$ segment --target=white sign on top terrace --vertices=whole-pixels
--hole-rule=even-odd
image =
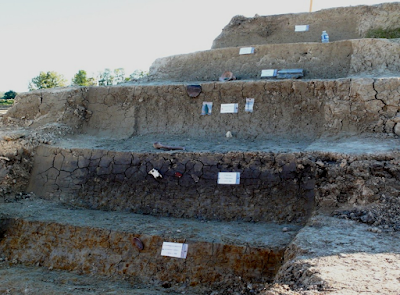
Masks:
[[[254,54],[254,47],[243,47],[245,48],[240,48],[239,54],[242,55],[250,54]]]
[[[309,31],[309,25],[296,25],[295,28],[295,32],[300,32]]]
[[[261,75],[261,77],[276,77],[277,73],[277,70],[275,69],[265,69],[267,70],[262,70]]]

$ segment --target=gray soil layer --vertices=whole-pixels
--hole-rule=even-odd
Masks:
[[[326,152],[352,154],[373,154],[400,151],[400,138],[375,134],[356,135],[348,134],[341,134],[337,136],[323,137],[314,140],[303,138],[296,139],[273,137],[261,139],[255,139],[227,138],[221,131],[221,136],[217,137],[197,138],[189,136],[157,134],[151,134],[123,139],[109,139],[86,135],[78,135],[65,138],[60,140],[56,145],[62,148],[73,149],[96,149],[125,152],[146,153],[166,153],[170,154],[183,153],[211,153],[246,152],[268,152],[279,153],[312,152],[317,151]],[[183,151],[168,151],[153,148],[153,142],[159,142],[171,146],[181,146],[186,149]]]
[[[197,220],[160,217],[124,212],[111,212],[96,210],[88,210],[62,206],[57,203],[38,199],[34,200],[27,199],[16,203],[6,203],[0,204],[0,219],[14,218],[49,223],[57,223],[80,227],[98,228],[113,231],[124,232],[137,235],[159,236],[166,239],[192,241],[243,246],[260,247],[266,247],[272,249],[280,249],[286,247],[301,227],[297,225],[289,224],[259,223],[233,222],[201,221]],[[284,227],[289,230],[283,232]],[[189,249],[188,255],[192,254]]]
[[[25,266],[6,261],[0,262],[0,275],[1,279],[0,290],[0,294],[25,294],[38,295],[42,294],[51,295],[69,295],[73,294],[80,295],[94,294],[98,295],[113,294],[140,295],[177,294],[182,294],[181,290],[174,291],[172,290],[154,286],[150,287],[145,285],[133,285],[125,281],[119,280],[112,281],[109,277],[105,278],[100,277],[49,269],[43,267]]]

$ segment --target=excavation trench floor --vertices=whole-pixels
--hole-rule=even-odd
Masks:
[[[4,261],[0,263],[0,276],[1,280],[0,289],[0,294],[26,294],[37,295],[44,294],[48,295],[85,294],[111,294],[144,295],[173,294],[182,294],[182,291],[177,291],[167,290],[161,287],[144,285],[140,286],[133,286],[127,282],[123,281],[118,281],[100,277],[55,270],[50,270],[43,267],[38,267],[18,265]]]
[[[311,152],[315,151],[328,152],[351,154],[371,154],[391,152],[400,150],[400,138],[391,137],[379,135],[342,135],[334,137],[322,137],[317,139],[297,138],[293,138],[289,139],[280,137],[258,138],[243,139],[233,137],[228,139],[223,133],[219,138],[213,137],[203,138],[181,135],[151,134],[136,136],[124,139],[113,139],[108,136],[82,134],[66,138],[54,144],[63,148],[72,148],[99,149],[115,151],[134,152],[165,152],[165,150],[156,149],[152,146],[154,142],[160,142],[165,145],[185,147],[185,152],[215,152],[219,153],[234,152],[272,152],[279,153],[302,152]]]
[[[33,200],[28,199],[15,203],[4,203],[0,204],[0,219],[15,218],[31,221],[38,221],[52,223],[66,224],[74,226],[97,228],[130,233],[164,237],[176,239],[185,239],[188,241],[202,241],[212,243],[226,244],[242,246],[259,247],[267,247],[271,249],[282,249],[292,240],[302,226],[291,224],[259,223],[206,221],[165,217],[157,217],[148,215],[134,214],[127,212],[113,212],[97,210],[77,209],[67,208],[62,205],[40,199]]]

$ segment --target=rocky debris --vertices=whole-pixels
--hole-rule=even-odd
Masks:
[[[31,199],[36,198],[36,195],[32,192],[27,193],[25,192],[20,192],[18,193],[13,193],[15,194],[7,193],[8,194],[3,193],[4,198],[2,201],[0,198],[0,202],[11,203],[16,202],[27,199]],[[1,190],[0,188],[0,192],[5,192]]]
[[[233,74],[233,73],[229,71],[225,71],[219,78],[220,83],[221,82],[224,82],[229,81],[236,80],[236,78]]]
[[[51,123],[29,129],[14,126],[11,124],[2,124],[0,121],[0,126],[3,129],[0,134],[0,202],[6,202],[20,199],[29,196],[24,193],[27,187],[33,166],[33,158],[37,147],[42,144],[50,145],[56,143],[65,136],[72,133],[71,128],[65,125],[56,123]],[[22,192],[23,195],[18,195]]]
[[[383,232],[400,231],[400,197],[398,196],[386,195],[382,194],[381,198],[376,202],[373,203],[366,207],[355,208],[351,210],[346,210],[335,212],[334,216],[345,219],[349,219],[370,225],[374,227],[370,231],[377,232]]]
[[[187,85],[186,87],[187,93],[191,98],[195,98],[199,96],[202,91],[202,89],[200,85]]]
[[[323,281],[319,276],[318,270],[312,265],[299,260],[300,261],[293,261],[290,266],[288,265],[284,265],[278,274],[276,281],[285,282],[282,284],[275,284],[270,287],[271,291],[262,294],[265,295],[273,295],[277,294],[271,290],[278,289],[276,290],[295,291],[299,293],[299,294],[303,294],[303,292],[312,291],[328,291],[332,289],[327,282]],[[290,292],[288,293],[282,293],[285,294],[291,294]]]
[[[185,150],[185,147],[177,146],[173,146],[165,145],[159,142],[155,142],[154,144],[153,142],[153,147],[157,149],[168,150]]]
[[[316,154],[316,202],[320,208],[331,208],[331,210],[352,210],[357,206],[364,206],[386,200],[385,202],[393,202],[400,191],[399,180],[399,162],[400,160],[398,152],[371,155],[350,155],[334,153],[326,153]],[[382,195],[387,196],[382,199]]]

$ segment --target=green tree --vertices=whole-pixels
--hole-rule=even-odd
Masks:
[[[3,97],[1,98],[6,99],[13,99],[17,96],[17,92],[16,92],[12,90],[5,92]]]
[[[53,71],[50,71],[46,73],[44,72],[40,72],[40,74],[32,79],[28,86],[30,91],[40,89],[52,88],[57,87],[62,87],[66,86],[66,81],[63,76]]]
[[[143,78],[147,76],[148,76],[148,72],[146,71],[144,71],[139,69],[137,70],[136,70],[131,74],[129,78],[126,78],[126,81],[133,80],[138,80]]]
[[[98,85],[100,86],[104,86],[113,85],[114,77],[112,74],[110,69],[106,68],[103,73],[100,73],[99,76]]]
[[[125,70],[122,68],[117,68],[119,69],[114,69],[115,78],[114,81],[117,85],[118,84],[125,82]]]
[[[82,70],[79,70],[77,74],[76,73],[74,77],[72,80],[72,85],[77,86],[92,86],[96,85],[96,83],[95,79],[91,77],[89,78],[88,79],[86,71]]]

